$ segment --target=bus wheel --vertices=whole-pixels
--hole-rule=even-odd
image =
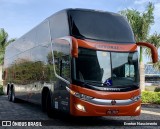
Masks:
[[[11,101],[12,101],[12,94],[11,87],[9,87],[8,92],[8,100]]]
[[[53,110],[51,106],[51,97],[50,92],[47,93],[46,102],[46,109],[48,117],[52,118],[53,116]]]
[[[16,102],[15,93],[14,89],[12,87],[11,99],[12,97],[12,102],[16,103],[14,102]]]

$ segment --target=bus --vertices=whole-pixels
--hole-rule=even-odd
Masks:
[[[115,13],[96,10],[84,9],[65,9],[54,14],[46,19],[34,28],[14,42],[8,45],[5,52],[3,75],[4,84],[8,96],[8,100],[14,102],[18,99],[20,99],[41,105],[43,111],[47,112],[48,116],[54,115],[53,113],[58,110],[76,116],[135,116],[140,115],[141,107],[141,98],[139,73],[138,46],[144,46],[151,49],[153,62],[156,62],[158,57],[156,48],[149,43],[140,42],[136,43],[131,27],[124,17]]]

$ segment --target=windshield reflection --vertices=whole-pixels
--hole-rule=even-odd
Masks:
[[[117,86],[132,85],[136,83],[138,83],[139,76],[138,69],[138,57],[137,52],[131,53],[121,53],[115,52],[97,51],[88,49],[80,48],[78,58],[75,59],[75,79],[82,82],[86,82],[90,83],[95,84],[98,86],[109,86],[109,87],[113,86]]]

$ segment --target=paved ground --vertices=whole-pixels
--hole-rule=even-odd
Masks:
[[[38,120],[36,121],[43,120],[50,120],[47,122],[52,122],[54,126],[45,126],[41,127],[44,128],[48,129],[48,127],[53,128],[67,128],[72,129],[77,128],[81,129],[82,128],[93,128],[91,129],[97,128],[101,128],[103,129],[110,128],[127,129],[125,128],[138,129],[160,129],[160,126],[136,126],[116,126],[116,124],[118,124],[122,123],[122,120],[155,120],[153,121],[159,120],[160,122],[160,108],[153,108],[143,107],[142,109],[142,113],[140,116],[136,117],[77,117],[79,118],[72,117],[68,115],[63,115],[62,113],[58,113],[57,116],[57,117],[52,118],[48,118],[48,117],[45,112],[44,114],[41,110],[40,106],[29,103],[24,102],[14,103],[10,102],[7,100],[7,96],[0,96],[0,120],[19,120],[17,121],[24,120],[22,121],[29,120]],[[114,126],[107,126],[112,122]],[[17,127],[10,127],[13,128],[17,129]],[[8,129],[9,128],[3,127],[4,128]],[[30,127],[28,128],[32,128],[34,127]]]

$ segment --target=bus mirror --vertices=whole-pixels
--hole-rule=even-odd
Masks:
[[[71,49],[72,56],[78,58],[78,43],[76,39],[72,37],[72,51]]]
[[[147,47],[151,49],[152,57],[152,62],[154,63],[158,62],[158,52],[156,47],[150,43],[144,42],[138,42],[136,43],[138,46],[142,46]]]

